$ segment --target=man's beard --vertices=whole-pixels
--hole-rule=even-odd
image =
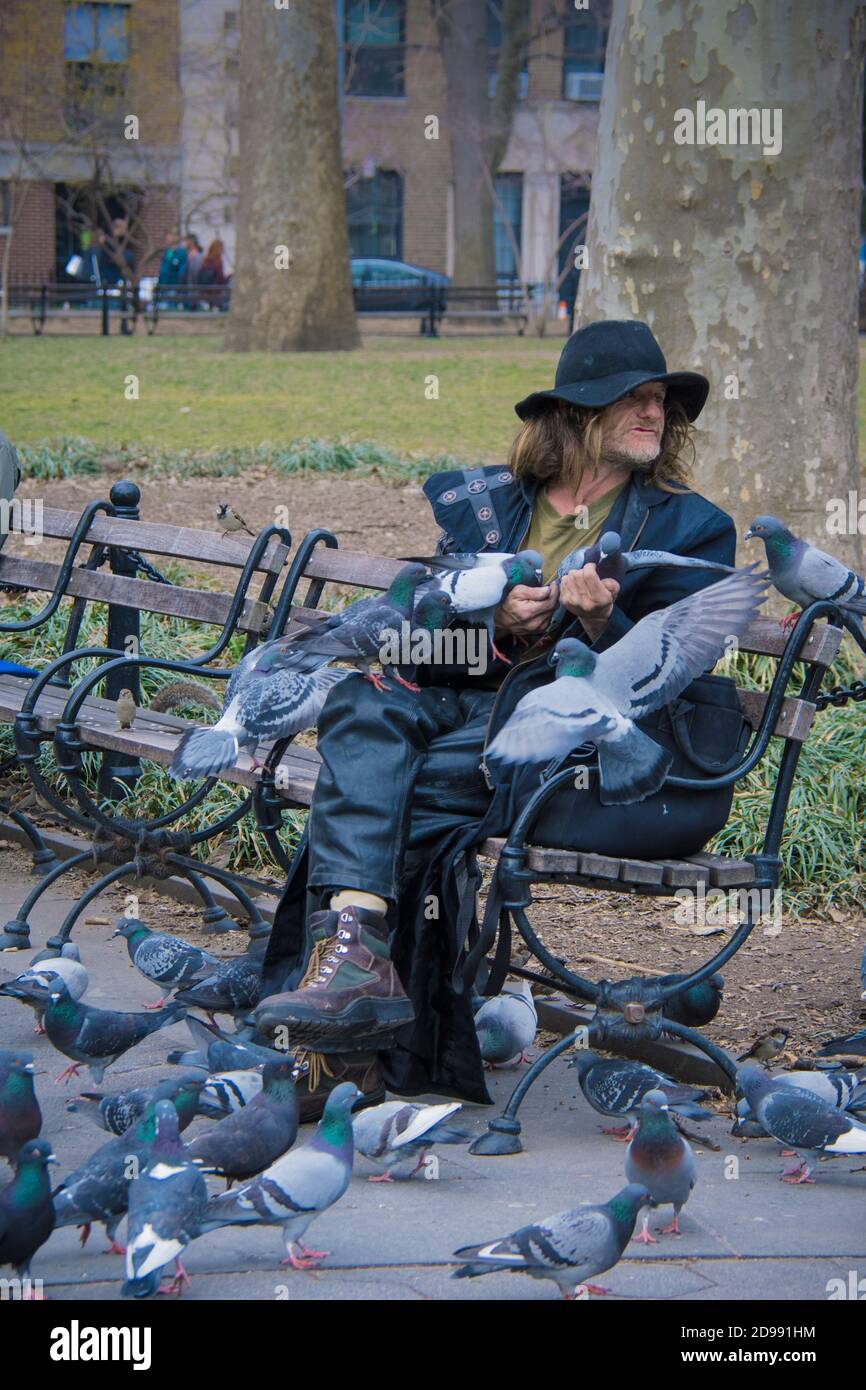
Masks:
[[[661,452],[660,443],[651,457],[637,457],[634,452],[622,447],[613,446],[603,449],[601,460],[603,464],[623,467],[634,473],[650,473],[654,470]]]

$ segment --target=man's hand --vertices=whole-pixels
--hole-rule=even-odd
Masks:
[[[560,600],[566,609],[580,620],[589,639],[594,642],[604,629],[609,619],[621,586],[614,579],[599,579],[595,565],[589,564],[580,570],[570,571],[563,576],[560,586]]]
[[[496,636],[505,635],[526,641],[536,638],[547,630],[551,616],[557,606],[559,600],[557,583],[536,587],[516,585],[497,608],[494,617]]]

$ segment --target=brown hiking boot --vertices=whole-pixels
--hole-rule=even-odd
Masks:
[[[359,1039],[384,1034],[414,1019],[414,1010],[401,985],[390,956],[385,915],[353,906],[326,915],[337,918],[335,935],[321,939],[314,972],[312,959],[298,989],[268,998],[255,1011],[257,1032],[270,1032],[278,1024],[287,1027],[292,1046],[312,1047],[326,1039]]]
[[[372,1052],[358,1052],[350,1054],[326,1054],[315,1052],[298,1051],[295,1055],[296,1071],[295,1079],[296,1093],[299,1105],[299,1120],[301,1124],[317,1121],[321,1117],[328,1095],[340,1082],[352,1082],[363,1092],[364,1100],[357,1103],[357,1109],[384,1102],[386,1094],[381,1065],[376,1054]]]

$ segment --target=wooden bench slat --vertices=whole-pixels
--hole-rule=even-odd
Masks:
[[[786,647],[790,634],[782,630],[777,620],[762,618],[750,624],[739,643],[740,649],[751,653],[780,656]],[[801,653],[802,658],[830,666],[837,655],[843,636],[842,630],[822,622],[813,626]]]
[[[663,883],[672,887],[679,887],[694,888],[707,881],[708,876],[706,870],[696,864],[692,864],[684,860],[665,860],[663,864]]]
[[[622,858],[620,862],[620,877],[623,882],[640,885],[647,885],[660,886],[663,881],[663,866],[661,862],[639,860],[630,858]]]
[[[406,562],[385,557],[374,556],[361,552],[330,548],[319,544],[312,553],[303,574],[309,578],[326,580],[359,586],[386,589]]]
[[[755,881],[755,866],[749,861],[730,858],[706,852],[685,857],[688,863],[701,866],[708,872],[711,884],[720,888],[746,886]]]
[[[787,738],[801,743],[806,741],[816,712],[816,705],[794,697],[786,697],[783,701],[774,731],[774,736]],[[738,697],[744,714],[753,729],[758,729],[768,698],[767,693],[738,688]]]

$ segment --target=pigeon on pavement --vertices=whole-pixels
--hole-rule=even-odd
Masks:
[[[44,1016],[45,1030],[53,1046],[72,1061],[56,1079],[56,1083],[76,1074],[82,1065],[87,1065],[94,1082],[99,1086],[107,1068],[131,1048],[156,1031],[182,1019],[186,1012],[185,1007],[173,1003],[158,1013],[133,1013],[99,1009],[73,1000],[64,987],[51,992]]]
[[[558,642],[553,655],[558,667],[556,679],[524,696],[489,746],[486,756],[508,763],[542,763],[562,759],[581,744],[593,743],[598,749],[602,804],[622,805],[645,799],[663,785],[674,756],[638,729],[635,722],[674,699],[696,677],[714,665],[732,640],[742,633],[755,616],[765,596],[765,581],[751,566],[639,620],[625,636],[600,654],[574,638]]]
[[[169,1077],[149,1087],[131,1089],[110,1096],[97,1092],[84,1092],[66,1104],[67,1112],[85,1114],[102,1129],[114,1135],[122,1135],[141,1118],[149,1106],[163,1099],[171,1100],[175,1106],[181,1131],[185,1129],[197,1115],[203,1113],[200,1107],[200,1095],[207,1083],[206,1075],[190,1073]]]
[[[212,1074],[205,1079],[199,1098],[199,1113],[207,1118],[220,1119],[242,1110],[263,1088],[263,1066],[254,1070],[230,1071]]]
[[[352,1122],[355,1150],[370,1159],[383,1165],[386,1172],[369,1177],[370,1183],[410,1178],[424,1168],[427,1151],[438,1144],[455,1145],[470,1143],[475,1136],[473,1132],[450,1124],[450,1119],[463,1108],[460,1103],[423,1106],[401,1101],[394,1101],[367,1108],[354,1115]]]
[[[751,1059],[764,1062],[772,1059],[783,1051],[789,1036],[789,1030],[783,1027],[777,1027],[758,1038],[749,1049],[737,1058],[737,1062],[744,1062]]]
[[[643,1185],[650,1194],[653,1207],[672,1204],[675,1216],[669,1225],[660,1229],[660,1234],[679,1234],[679,1214],[696,1182],[696,1165],[689,1143],[678,1131],[670,1118],[667,1097],[662,1089],[653,1089],[644,1096],[639,1106],[637,1130],[628,1147],[625,1157],[625,1173],[629,1181]],[[649,1217],[645,1214],[641,1233],[636,1239],[645,1243],[657,1243],[648,1228]]]
[[[287,1256],[283,1262],[297,1269],[311,1268],[329,1252],[311,1250],[301,1244],[301,1238],[315,1218],[341,1198],[348,1186],[352,1171],[354,1152],[351,1110],[363,1094],[351,1082],[344,1082],[336,1086],[327,1099],[323,1115],[312,1138],[305,1144],[286,1153],[260,1175],[238,1188],[211,1198],[202,1227],[203,1232],[229,1225],[278,1225],[282,1227]]]
[[[228,1188],[234,1181],[252,1178],[267,1168],[289,1149],[298,1135],[299,1111],[293,1076],[294,1066],[292,1058],[279,1063],[267,1063],[263,1069],[261,1090],[246,1105],[191,1141],[187,1149],[187,1156],[208,1172],[215,1172],[226,1178]]]
[[[864,593],[864,579],[832,556],[795,536],[779,519],[771,516],[759,516],[752,522],[745,539],[757,538],[764,542],[770,576],[775,587],[780,593],[803,609],[818,600],[831,600],[850,616],[866,641],[862,617],[866,612],[866,597]],[[783,619],[783,626],[793,626],[800,614],[795,612]]]
[[[31,1140],[24,1144],[18,1156],[14,1178],[0,1191],[0,1267],[11,1265],[19,1278],[28,1278],[31,1260],[38,1249],[47,1241],[55,1226],[55,1216],[47,1165],[56,1161],[50,1144],[42,1140]],[[25,1286],[22,1292],[24,1299],[32,1296],[32,1291]]]
[[[31,1054],[12,1050],[2,1050],[0,1054],[0,1155],[14,1166],[24,1144],[37,1138],[40,1134],[42,1122],[41,1110],[35,1093],[33,1080],[34,1070]]]
[[[642,1063],[628,1059],[602,1056],[589,1049],[578,1049],[568,1066],[577,1070],[580,1089],[591,1107],[603,1116],[625,1117],[630,1121],[626,1126],[602,1128],[602,1132],[621,1138],[630,1137],[636,1130],[640,1105],[645,1096],[654,1091],[664,1092],[669,1109],[689,1119],[702,1120],[713,1118],[709,1111],[701,1109],[698,1103],[705,1099],[706,1092],[679,1083],[663,1073]]]
[[[820,1154],[866,1154],[866,1127],[811,1091],[779,1083],[758,1067],[749,1065],[737,1069],[737,1086],[749,1104],[754,1117],[766,1132],[795,1152],[800,1160],[798,1166],[782,1172],[782,1181],[793,1185],[815,1181],[809,1175]]]
[[[846,1055],[866,1057],[866,1028],[850,1034],[836,1037],[817,1050],[815,1055],[819,1058],[840,1055]]]
[[[489,1067],[506,1067],[518,1065],[525,1060],[525,1053],[534,1041],[537,1029],[537,1013],[529,982],[522,981],[517,984],[507,984],[499,995],[483,1000],[474,1017],[482,1059]]]
[[[207,1208],[208,1198],[206,1185],[199,1169],[190,1159],[179,1134],[177,1115],[170,1100],[160,1100],[155,1107],[156,1134],[150,1159],[141,1174],[133,1178],[129,1186],[126,1261],[126,1279],[120,1291],[123,1297],[147,1298],[160,1290],[161,1270],[170,1260],[175,1260],[175,1279],[166,1290],[181,1293],[184,1285],[190,1282],[180,1258],[190,1241],[200,1234],[200,1224]]]
[[[43,1034],[45,1030],[41,1020],[52,988],[63,983],[74,1000],[81,999],[86,992],[89,982],[88,972],[81,963],[78,948],[74,943],[66,942],[59,955],[43,954],[38,966],[31,964],[26,971],[0,985],[0,995],[16,998],[34,1009],[37,1015],[35,1030],[36,1034]]]
[[[185,1020],[192,1037],[200,1045],[197,1050],[175,1050],[168,1054],[167,1061],[171,1064],[189,1067],[199,1066],[210,1072],[223,1072],[246,1071],[259,1067],[269,1061],[286,1061],[285,1053],[236,1036],[228,1036],[216,1025],[189,1013]]]
[[[115,1243],[116,1230],[127,1210],[129,1181],[149,1162],[156,1134],[156,1104],[151,1104],[138,1121],[124,1134],[107,1140],[60,1184],[54,1195],[57,1226],[64,1227],[73,1225],[81,1227],[81,1245],[87,1243],[93,1223],[103,1223],[109,1242],[108,1253],[124,1254],[124,1250]]]
[[[160,1008],[171,991],[184,985],[201,974],[204,969],[216,967],[219,963],[216,957],[172,934],[155,931],[136,917],[122,917],[118,921],[112,937],[121,936],[126,940],[129,957],[133,965],[148,980],[158,985],[164,996],[158,1003],[144,1006],[149,1009]]]
[[[454,1272],[454,1278],[470,1278],[498,1272],[523,1273],[537,1279],[550,1279],[556,1282],[564,1298],[572,1300],[589,1293],[607,1293],[606,1289],[587,1281],[610,1269],[618,1262],[632,1236],[639,1210],[651,1200],[645,1186],[630,1183],[605,1204],[581,1206],[519,1229],[507,1237],[457,1249],[455,1257],[468,1261]]]
[[[218,1012],[236,1015],[245,1013],[259,1002],[261,991],[262,961],[252,958],[248,953],[238,957],[217,961],[212,968],[177,993],[176,1001],[191,1008],[195,1007],[203,1009],[211,1016]]]

